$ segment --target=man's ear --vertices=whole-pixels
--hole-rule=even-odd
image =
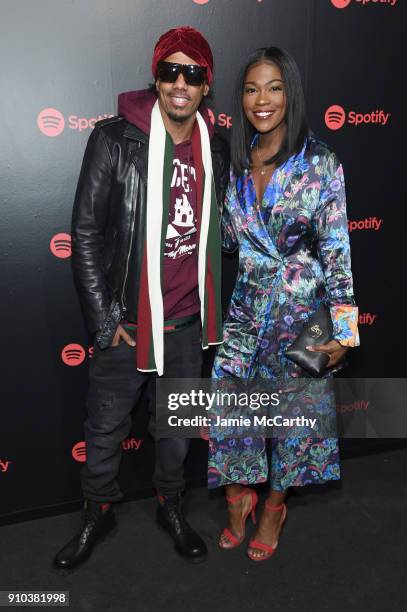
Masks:
[[[159,81],[158,78],[155,82],[156,90],[158,94],[159,88],[158,83],[159,85]]]
[[[208,95],[210,88],[208,84],[206,83],[205,83],[203,92],[203,96],[206,97]]]

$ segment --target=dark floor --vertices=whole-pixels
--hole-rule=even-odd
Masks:
[[[170,541],[153,522],[155,502],[151,499],[119,505],[116,510],[120,525],[118,533],[101,544],[87,564],[69,575],[60,575],[50,564],[53,555],[78,526],[80,517],[77,513],[7,526],[0,528],[0,590],[70,590],[71,611],[119,612],[201,610],[232,612],[243,610],[292,611],[394,611],[407,610],[407,449],[343,460],[343,483],[322,487],[309,487],[289,496],[288,517],[274,558],[256,565],[247,558],[244,545],[233,551],[219,551],[216,544],[219,531],[224,526],[226,517],[223,499],[219,497],[209,498],[206,489],[195,489],[189,493],[188,513],[191,523],[200,531],[210,547],[210,559],[204,564],[190,565],[175,555]]]

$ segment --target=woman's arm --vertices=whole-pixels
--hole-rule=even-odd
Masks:
[[[346,209],[346,198],[343,171],[342,166],[334,153],[330,153],[327,158],[320,195],[319,203],[315,217],[315,228],[318,254],[325,276],[327,297],[334,329],[333,338],[343,347],[354,347],[360,345],[358,329],[358,310],[354,299],[349,236]]]

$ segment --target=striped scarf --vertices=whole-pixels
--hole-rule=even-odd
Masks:
[[[167,229],[170,198],[170,187],[173,169],[173,142],[165,128],[157,101],[152,109],[148,161],[147,202],[147,214],[139,292],[137,338],[137,369],[146,372],[156,371],[161,377],[164,369],[164,313],[162,292],[164,247]],[[221,250],[219,216],[214,186],[209,134],[204,120],[198,111],[192,135],[192,148],[196,172],[197,197],[198,267],[198,284],[201,307],[202,339],[202,348],[207,349],[209,345],[222,343],[221,294]]]

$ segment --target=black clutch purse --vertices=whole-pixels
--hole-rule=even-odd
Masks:
[[[285,353],[286,357],[301,367],[314,377],[321,377],[326,369],[329,359],[329,355],[325,353],[313,352],[306,349],[306,346],[327,344],[332,338],[333,326],[329,309],[325,304],[321,304],[317,311],[309,318],[300,334],[295,340],[287,349]]]

